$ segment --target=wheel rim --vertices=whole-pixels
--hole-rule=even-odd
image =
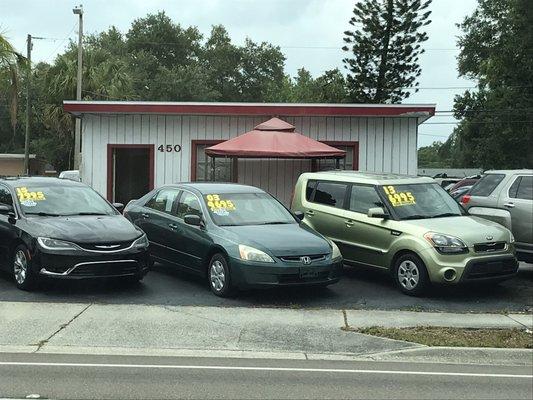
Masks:
[[[398,280],[401,286],[407,290],[412,290],[416,288],[419,282],[420,276],[419,270],[416,264],[412,261],[406,260],[401,263],[398,269]]]
[[[224,289],[226,282],[225,270],[223,265],[221,261],[215,260],[210,267],[210,280],[212,288],[216,291],[219,292]]]
[[[14,264],[14,275],[15,279],[18,284],[23,284],[26,279],[28,268],[27,259],[24,251],[18,250],[15,255]]]

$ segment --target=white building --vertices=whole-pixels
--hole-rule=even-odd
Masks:
[[[295,126],[297,131],[317,140],[346,151],[346,158],[341,163],[341,168],[366,171],[390,172],[417,175],[417,126],[435,114],[435,104],[285,104],[263,103],[213,103],[64,101],[64,109],[71,114],[82,118],[81,171],[82,181],[90,185],[110,200],[123,202],[140,196],[153,188],[168,183],[213,179],[204,150],[208,147],[251,130],[257,125],[273,117],[278,117]],[[294,184],[300,173],[312,170],[311,160],[241,159],[238,163],[237,182],[261,187],[288,204]],[[230,163],[223,159],[217,159],[216,180],[227,180],[231,173]],[[334,167],[334,160],[319,160],[315,168],[326,169]]]

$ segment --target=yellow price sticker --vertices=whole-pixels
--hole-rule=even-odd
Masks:
[[[231,200],[225,200],[220,198],[220,195],[216,194],[211,194],[206,196],[207,204],[208,207],[214,212],[217,210],[221,210],[232,211],[236,210],[236,206],[234,204]]]
[[[30,191],[25,187],[20,187],[15,189],[18,197],[21,202],[24,201],[30,200],[37,201],[42,201],[47,199],[42,191]]]
[[[412,205],[416,204],[416,200],[414,195],[410,192],[407,191],[403,192],[398,192],[394,186],[389,186],[383,187],[391,205],[395,207],[408,205]]]

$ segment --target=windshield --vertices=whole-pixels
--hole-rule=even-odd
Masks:
[[[410,219],[418,219],[457,216],[464,215],[461,206],[440,186],[436,183],[430,183],[426,184],[390,185],[382,186],[380,189],[385,196],[388,204],[394,211],[400,220]]]
[[[115,210],[97,193],[93,189],[83,186],[68,186],[32,186],[16,187],[16,193],[22,210],[25,215],[59,216],[82,215],[112,215],[116,214]]]
[[[296,221],[290,213],[276,200],[271,196],[265,193],[239,193],[237,194],[211,194],[204,196],[211,217],[215,223],[220,226],[264,225],[271,224],[287,224],[296,223]]]

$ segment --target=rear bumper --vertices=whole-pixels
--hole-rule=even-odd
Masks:
[[[255,263],[251,263],[245,262],[239,259],[231,258],[230,263],[231,274],[234,285],[242,289],[257,288],[300,286],[327,285],[337,283],[342,275],[343,265],[342,259],[331,260],[305,266],[292,263],[276,262],[275,264]]]
[[[85,254],[75,256],[40,252],[34,256],[33,267],[40,276],[56,279],[69,279],[73,280],[84,279],[111,278],[116,277],[135,276],[142,277],[148,273],[151,263],[148,250],[133,250],[122,252],[119,254]]]
[[[533,263],[533,244],[520,242],[516,242],[515,245],[517,259],[528,263]]]

